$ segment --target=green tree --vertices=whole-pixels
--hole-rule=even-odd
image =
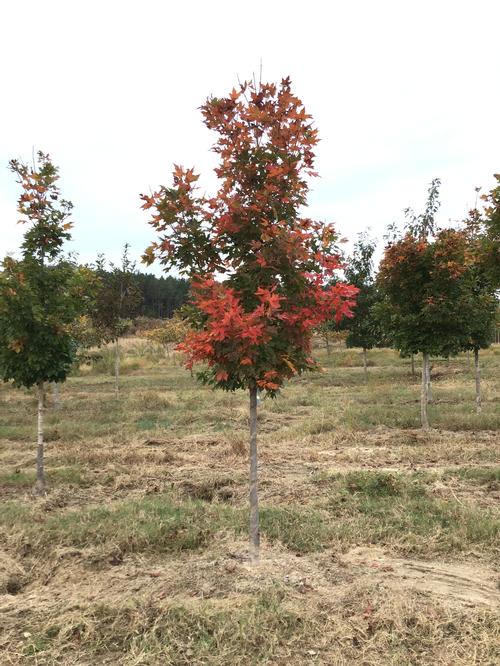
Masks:
[[[407,223],[404,235],[393,234],[385,249],[377,280],[384,298],[377,309],[381,320],[396,349],[407,355],[422,353],[421,423],[423,428],[429,428],[427,408],[429,400],[430,376],[429,355],[447,356],[454,355],[464,348],[466,337],[467,310],[466,306],[468,297],[464,285],[466,266],[467,242],[464,232],[453,229],[436,230],[434,217],[439,205],[438,195],[439,179],[431,182],[425,213],[419,216],[407,215]]]
[[[362,348],[363,352],[363,363],[365,378],[367,380],[367,360],[366,353],[369,349],[385,345],[387,341],[377,314],[376,306],[381,298],[377,283],[374,278],[373,256],[376,248],[376,240],[372,239],[365,233],[360,233],[356,242],[352,254],[348,260],[345,275],[346,281],[358,288],[358,292],[353,317],[344,319],[339,326],[347,331],[346,346]]]
[[[128,254],[129,246],[125,243],[120,267],[110,263],[107,270],[104,255],[99,255],[94,268],[98,282],[95,299],[91,313],[93,327],[102,343],[114,342],[115,348],[115,396],[119,397],[120,356],[119,340],[127,331],[130,327],[133,319],[139,312],[142,302],[142,295],[139,287],[135,279],[136,272],[135,263],[131,261]]]
[[[489,347],[494,338],[498,305],[496,278],[493,270],[492,255],[491,230],[478,208],[476,208],[470,211],[465,223],[465,234],[467,242],[467,247],[465,259],[467,269],[462,278],[463,288],[462,306],[467,314],[465,322],[466,326],[466,338],[464,344],[464,350],[473,352],[474,356],[476,399],[476,411],[481,412],[481,382],[479,360],[479,351]]]
[[[500,290],[500,174],[494,174],[497,184],[489,193],[481,197],[485,204],[485,208],[481,220],[483,225],[484,233],[482,241],[483,249],[483,263],[485,272],[492,288],[496,290]]]
[[[86,272],[62,256],[63,243],[70,238],[72,204],[61,197],[57,182],[59,178],[58,170],[47,155],[39,152],[33,167],[13,159],[8,166],[17,177],[23,191],[18,201],[18,210],[22,217],[20,221],[27,226],[21,249],[22,259],[5,258],[0,276],[0,375],[4,381],[12,381],[16,387],[37,387],[38,402],[37,471],[36,493],[44,495],[46,486],[44,468],[44,435],[43,428],[46,382],[64,382],[70,371],[76,351],[75,341],[71,333],[71,325],[85,305]]]

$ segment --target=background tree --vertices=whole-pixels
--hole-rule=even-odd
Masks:
[[[180,314],[176,313],[173,317],[162,322],[160,326],[147,330],[142,334],[145,338],[163,346],[169,357],[170,348],[177,345],[185,339],[190,329],[189,324]]]
[[[172,317],[177,310],[187,301],[189,292],[189,284],[188,280],[171,276],[159,277],[152,274],[144,274],[137,271],[134,275],[135,283],[140,290],[142,297],[142,302],[138,312],[146,317],[166,319]]]
[[[324,342],[327,353],[327,355],[331,355],[331,348],[332,344],[337,344],[344,343],[348,333],[344,330],[340,330],[334,319],[333,321],[327,321],[319,325],[315,330],[315,334]]]
[[[17,177],[22,189],[17,208],[22,217],[20,222],[28,225],[21,248],[22,259],[5,258],[0,276],[0,375],[4,381],[11,381],[18,387],[37,387],[38,411],[36,478],[36,492],[44,495],[46,486],[44,467],[44,435],[43,428],[46,382],[63,382],[70,371],[77,347],[69,329],[85,302],[85,272],[62,256],[63,243],[70,238],[72,204],[61,197],[57,184],[59,178],[58,170],[47,155],[39,152],[32,167],[13,159],[8,166]]]
[[[201,108],[206,126],[219,134],[213,149],[220,159],[215,172],[219,180],[219,189],[214,197],[209,198],[198,193],[195,184],[198,178],[192,169],[175,168],[172,187],[162,187],[150,196],[142,195],[144,209],[153,209],[152,225],[161,237],[146,250],[144,258],[147,263],[158,257],[165,268],[174,267],[191,280],[193,298],[187,315],[193,330],[179,347],[187,356],[187,365],[205,364],[198,374],[199,380],[224,390],[248,389],[250,401],[250,529],[251,559],[256,562],[259,556],[259,525],[257,479],[257,390],[262,389],[274,396],[286,379],[317,366],[311,356],[311,337],[313,329],[334,316],[339,319],[349,312],[356,289],[340,283],[325,288],[325,281],[339,265],[333,227],[299,215],[308,193],[307,176],[313,176],[314,147],[319,139],[301,102],[291,91],[290,79],[284,79],[280,85],[245,83],[225,98],[211,98]]]
[[[376,248],[376,240],[372,239],[365,233],[360,233],[358,237],[352,254],[349,258],[345,272],[345,278],[348,283],[358,287],[358,292],[353,317],[344,320],[339,326],[347,330],[346,347],[361,347],[363,351],[363,363],[365,378],[367,380],[367,362],[366,351],[374,347],[386,345],[386,340],[377,314],[376,305],[381,299],[380,292],[374,278],[373,254]]]
[[[494,334],[498,304],[496,289],[494,265],[491,261],[493,246],[489,237],[490,230],[479,210],[476,208],[470,211],[465,223],[465,234],[467,242],[466,256],[465,258],[467,269],[462,278],[463,284],[463,308],[467,312],[466,323],[466,329],[467,333],[464,348],[468,352],[473,350],[474,356],[476,399],[476,411],[481,412],[481,388],[479,358],[479,350],[488,348],[494,339]]]
[[[115,342],[115,394],[118,399],[119,393],[120,359],[119,340],[127,331],[131,324],[131,320],[138,314],[142,301],[141,292],[135,280],[135,263],[131,261],[128,255],[129,245],[125,244],[120,267],[111,263],[108,271],[104,257],[100,255],[96,262],[94,270],[99,282],[97,287],[95,301],[91,313],[93,327],[102,343]]]
[[[483,265],[490,285],[493,289],[498,291],[500,288],[500,174],[494,174],[497,184],[488,194],[483,195],[481,198],[485,203],[485,208],[481,219],[484,231],[482,242]]]
[[[384,299],[377,310],[396,348],[406,355],[422,353],[421,423],[423,428],[429,428],[427,409],[430,379],[429,354],[448,356],[458,353],[465,343],[467,314],[464,299],[463,276],[466,270],[465,262],[467,242],[464,233],[453,229],[448,229],[436,231],[433,217],[438,207],[438,192],[439,180],[435,179],[431,184],[425,213],[419,216],[409,215],[405,235],[389,240],[381,263],[378,280]]]

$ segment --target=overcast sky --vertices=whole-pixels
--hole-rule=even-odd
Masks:
[[[12,157],[30,160],[33,148],[48,152],[60,169],[62,194],[75,204],[72,248],[84,262],[93,260],[99,251],[116,261],[126,241],[137,259],[154,236],[140,207],[139,194],[170,182],[173,161],[202,172],[202,188],[213,189],[214,156],[208,151],[215,138],[202,123],[199,107],[210,94],[224,96],[241,79],[250,78],[263,61],[263,79],[269,81],[291,75],[294,91],[312,114],[322,139],[317,151],[317,169],[322,177],[313,182],[309,215],[335,223],[341,234],[351,239],[368,226],[381,238],[388,223],[402,219],[404,207],[423,208],[428,182],[435,177],[443,179],[440,222],[461,218],[474,201],[474,186],[492,187],[492,174],[500,171],[500,0],[365,0],[239,1],[201,0],[181,3],[164,0],[61,0],[5,0],[0,3],[0,257],[18,248],[23,228],[16,224],[17,184],[6,166]]]

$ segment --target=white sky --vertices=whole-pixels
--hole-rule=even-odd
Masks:
[[[401,220],[406,205],[422,210],[429,181],[438,175],[443,180],[441,222],[462,217],[474,202],[474,186],[492,187],[492,173],[500,171],[500,0],[343,0],[274,0],[245,2],[218,0],[171,2],[167,0],[70,0],[5,0],[0,3],[0,257],[18,248],[23,227],[16,225],[18,186],[6,166],[11,157],[30,160],[33,147],[48,152],[60,168],[62,194],[75,204],[72,250],[79,252],[81,261],[92,261],[100,251],[116,262],[126,241],[132,245],[132,253],[137,259],[153,237],[146,213],[140,210],[139,193],[170,182],[172,162],[201,170],[203,187],[212,189],[214,156],[208,151],[215,137],[204,127],[198,108],[209,94],[224,96],[241,79],[250,78],[263,60],[263,79],[269,81],[291,75],[293,88],[315,120],[321,136],[316,167],[322,178],[314,180],[309,215],[335,223],[340,233],[350,239],[369,226],[380,238],[389,222]]]

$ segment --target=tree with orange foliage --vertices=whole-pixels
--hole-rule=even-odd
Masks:
[[[421,426],[425,429],[429,428],[427,408],[430,378],[429,355],[448,357],[466,349],[471,337],[471,321],[478,303],[473,296],[471,279],[473,260],[467,229],[435,229],[434,215],[438,207],[438,180],[431,183],[426,213],[417,217],[412,215],[403,237],[392,238],[385,250],[378,276],[378,282],[385,298],[380,307],[379,311],[395,347],[407,355],[422,352]]]
[[[192,330],[178,348],[186,354],[188,369],[196,363],[204,364],[197,377],[202,381],[227,391],[248,389],[250,400],[250,536],[252,561],[259,559],[259,526],[257,480],[257,393],[260,388],[273,397],[287,379],[318,367],[311,357],[312,331],[326,320],[350,315],[356,289],[340,282],[328,287],[327,282],[339,265],[335,231],[331,225],[314,221],[301,215],[309,191],[308,178],[314,176],[314,149],[319,137],[302,103],[292,92],[288,77],[278,85],[245,83],[224,98],[210,98],[201,108],[206,126],[219,135],[213,149],[220,159],[215,172],[219,180],[219,189],[213,197],[205,197],[195,188],[198,177],[193,170],[175,166],[172,187],[162,187],[151,195],[142,195],[144,209],[152,209],[151,224],[161,237],[146,250],[144,260],[150,264],[156,257],[167,268],[175,268],[191,279],[192,299],[188,317]]]

